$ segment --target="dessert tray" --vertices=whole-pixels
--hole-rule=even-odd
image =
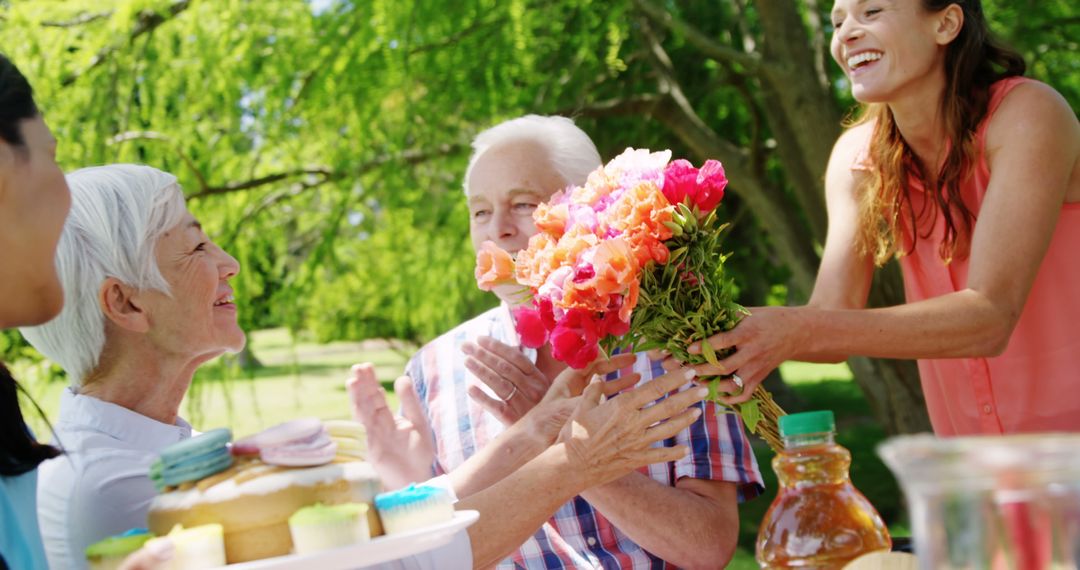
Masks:
[[[374,537],[370,541],[304,555],[290,555],[228,565],[220,568],[230,570],[277,570],[300,569],[336,570],[357,569],[420,553],[448,544],[456,533],[473,524],[479,517],[478,511],[472,510],[455,511],[453,520],[403,533]]]

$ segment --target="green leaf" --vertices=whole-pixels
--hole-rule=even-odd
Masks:
[[[683,235],[683,230],[682,226],[674,222],[670,221],[664,221],[663,224],[666,227],[671,230],[674,236],[678,237]]]
[[[700,340],[700,345],[702,349],[702,354],[708,363],[714,365],[718,365],[718,361],[714,350],[710,343],[705,339]]]
[[[744,423],[749,431],[756,432],[756,427],[763,417],[760,411],[757,400],[750,400],[739,405],[739,411],[742,417]]]

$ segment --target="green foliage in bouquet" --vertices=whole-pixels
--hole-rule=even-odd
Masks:
[[[667,264],[650,263],[642,273],[638,303],[632,314],[629,332],[621,337],[607,337],[602,340],[603,348],[610,354],[613,349],[664,350],[680,361],[691,364],[716,363],[734,352],[734,348],[714,351],[708,342],[701,342],[702,354],[690,354],[686,347],[698,341],[704,341],[713,335],[733,328],[749,312],[735,301],[737,291],[733,280],[725,274],[722,243],[728,223],[721,224],[714,209],[701,220],[698,208],[680,202],[669,226],[674,236],[665,242],[671,253]],[[776,423],[783,412],[764,388],[758,387],[753,399],[730,407],[720,403],[715,380],[720,377],[702,377],[710,390],[709,399],[741,416],[747,428],[765,439],[775,451],[783,448]]]

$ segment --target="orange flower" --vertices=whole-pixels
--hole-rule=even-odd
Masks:
[[[562,300],[559,304],[566,309],[571,309],[576,308],[596,312],[600,312],[606,309],[610,302],[610,296],[602,293],[595,288],[591,287],[584,283],[575,283],[568,280],[563,289],[563,296]]]
[[[510,254],[491,241],[484,241],[477,255],[477,263],[475,274],[480,290],[491,291],[495,286],[514,282],[514,275],[515,263]]]
[[[593,206],[604,197],[609,195],[618,188],[614,181],[605,176],[602,170],[597,170],[590,174],[587,182],[584,186],[575,188],[572,195],[573,203]]]
[[[560,236],[564,233],[567,220],[569,216],[568,204],[559,204],[553,205],[560,194],[556,194],[550,201],[539,204],[533,214],[534,223],[540,231],[549,233],[556,237]]]
[[[592,286],[603,294],[622,293],[633,283],[637,281],[640,267],[628,243],[620,237],[601,242],[596,248],[592,265],[595,271],[595,275],[592,280]]]
[[[542,232],[531,237],[527,248],[518,253],[515,266],[519,282],[533,288],[538,288],[545,282],[548,276],[558,265],[555,260],[555,246],[557,242],[549,234]]]
[[[610,305],[612,296],[620,294],[633,287],[638,278],[640,266],[629,244],[621,238],[614,238],[599,243],[591,252],[592,263],[581,263],[577,265],[574,278],[563,285],[564,295],[561,304],[566,308],[577,308],[600,312],[607,310]]]
[[[671,221],[674,208],[654,182],[647,181],[625,191],[603,214],[601,222],[601,231],[605,232],[609,229],[622,233],[627,242],[634,251],[640,264],[643,265],[651,259],[663,264],[667,259],[666,249],[660,243],[672,237],[671,231],[663,222]],[[658,248],[666,250],[662,254]]]
[[[640,288],[638,280],[634,280],[631,284],[628,292],[619,311],[619,318],[624,322],[629,322],[631,317],[632,312],[639,300]]]
[[[576,265],[582,253],[587,250],[598,244],[599,240],[596,235],[591,232],[586,228],[579,226],[573,226],[568,233],[564,234],[559,240],[555,248],[554,260],[557,266],[568,266],[572,267]]]

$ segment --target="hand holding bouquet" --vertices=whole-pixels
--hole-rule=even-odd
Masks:
[[[683,159],[671,161],[671,151],[628,150],[591,174],[584,186],[567,188],[539,206],[533,216],[539,231],[515,258],[488,241],[478,254],[477,280],[483,290],[515,282],[528,288],[532,302],[514,309],[516,327],[525,346],[539,348],[550,341],[554,358],[580,369],[597,357],[602,346],[608,353],[615,349],[663,349],[681,361],[690,363],[715,362],[735,349],[714,352],[708,342],[702,342],[703,354],[688,354],[687,345],[734,327],[746,311],[734,301],[734,286],[724,273],[720,243],[726,224],[720,224],[715,209],[722,199],[727,182],[721,163],[709,159],[699,170]],[[775,449],[782,449],[776,422],[783,413],[765,389],[759,387],[750,401],[734,406],[749,430],[762,436]],[[711,399],[716,400],[715,383],[710,383]]]

